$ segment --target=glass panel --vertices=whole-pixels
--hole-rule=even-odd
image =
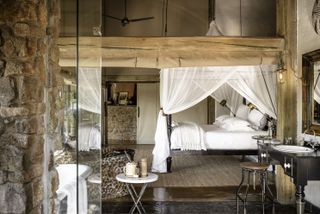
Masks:
[[[77,182],[78,190],[78,213],[101,213],[101,187],[100,158],[101,144],[101,83],[101,57],[100,53],[101,29],[101,0],[78,0],[79,5],[78,18],[78,56],[77,60],[78,94],[78,141],[77,148],[78,178]]]
[[[83,0],[63,0],[61,4],[60,43],[60,61],[64,83],[62,97],[63,95],[64,105],[63,144],[55,144],[55,161],[59,175],[59,182],[57,208],[57,213],[101,213],[100,196],[100,173],[101,129],[101,62],[99,52],[101,19],[101,0],[93,0],[89,1]],[[83,58],[83,53],[89,52],[93,53],[91,58]]]
[[[63,102],[63,111],[58,113],[59,117],[63,117],[62,139],[55,141],[54,148],[54,158],[55,164],[59,177],[59,186],[57,192],[57,199],[56,203],[57,207],[57,213],[61,214],[70,213],[75,213],[77,209],[76,203],[77,193],[77,162],[76,158],[77,154],[76,148],[77,142],[77,88],[76,77],[77,75],[75,66],[69,67],[61,66],[61,75],[63,79],[63,89],[61,95]],[[70,0],[60,1],[60,11],[61,15],[60,24],[60,37],[59,41],[60,47],[60,57],[64,54],[66,49],[61,48],[61,41],[67,38],[71,44],[76,44],[76,1]],[[76,51],[74,47],[72,50],[68,50],[68,54],[76,55]]]

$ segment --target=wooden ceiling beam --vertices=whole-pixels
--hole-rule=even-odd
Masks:
[[[280,38],[218,37],[202,36],[204,37],[83,37],[79,38],[79,45],[80,66],[97,67],[95,66],[112,67],[131,67],[154,68],[181,67],[204,66],[241,65],[245,65],[268,64],[277,63],[279,54],[284,50],[284,39]],[[76,62],[76,47],[75,38],[59,38],[60,56],[60,66],[75,66]]]

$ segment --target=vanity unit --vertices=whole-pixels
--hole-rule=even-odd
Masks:
[[[278,149],[277,147],[270,144],[259,144],[259,150],[260,160],[263,161],[272,162],[272,164],[278,164],[282,166],[284,170],[285,174],[292,178],[292,182],[296,185],[296,197],[297,213],[302,214],[304,213],[304,188],[307,184],[307,180],[320,180],[320,151],[315,152],[307,147],[289,146],[287,147],[292,147],[292,150],[285,151],[285,149]]]

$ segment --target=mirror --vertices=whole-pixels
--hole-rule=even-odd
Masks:
[[[313,134],[313,130],[318,135],[320,135],[320,49],[304,54],[302,58],[303,72],[303,98],[302,96],[303,110],[302,114],[303,116],[303,125],[302,130]]]
[[[314,88],[313,86],[314,91],[313,95],[314,97],[314,101],[313,118],[314,124],[316,124],[320,125],[320,60],[315,62],[314,63],[313,67],[315,68],[313,70],[314,74]]]

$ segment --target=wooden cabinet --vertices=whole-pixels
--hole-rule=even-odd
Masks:
[[[140,144],[154,144],[154,136],[156,128],[158,112],[160,108],[159,99],[159,83],[115,83],[108,83],[107,86],[108,92],[106,110],[106,139],[109,144],[137,143]],[[119,105],[119,103],[114,101],[113,94],[121,92],[122,91],[128,91],[128,97],[131,102],[129,103],[135,105]]]

